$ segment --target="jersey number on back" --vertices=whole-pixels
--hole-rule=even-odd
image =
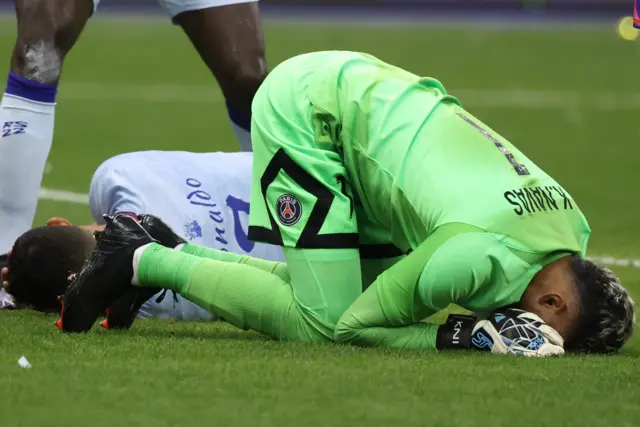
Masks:
[[[530,174],[528,170],[525,165],[518,163],[513,154],[497,139],[486,130],[469,118],[462,114],[458,113],[457,114],[459,117],[472,126],[487,138],[495,145],[498,150],[502,152],[514,169],[518,175],[528,175]]]

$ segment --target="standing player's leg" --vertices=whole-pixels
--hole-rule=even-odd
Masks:
[[[200,55],[202,59],[217,79],[225,98],[232,126],[243,151],[251,151],[250,120],[251,105],[254,95],[268,72],[265,56],[265,50],[258,3],[254,1],[242,0],[201,0],[185,2],[184,0],[161,0],[160,2],[171,15],[175,23],[180,25]]]
[[[11,59],[11,66],[5,93],[0,104],[0,186],[0,251],[7,251],[20,235],[30,228],[35,214],[39,190],[45,165],[53,138],[55,100],[64,58],[79,36],[86,22],[94,10],[94,3],[90,0],[16,0],[15,5],[18,27],[18,35]]]

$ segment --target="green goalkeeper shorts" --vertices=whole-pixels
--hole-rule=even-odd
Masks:
[[[323,120],[322,113],[314,110],[306,95],[308,88],[319,65],[312,55],[302,55],[284,62],[271,72],[256,94],[252,107],[252,126],[251,130],[254,158],[253,162],[249,236],[250,240],[296,248],[358,248],[358,230],[354,203],[344,164],[333,143],[318,143],[317,132],[326,136],[335,134],[334,124]]]

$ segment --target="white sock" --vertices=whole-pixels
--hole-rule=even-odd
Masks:
[[[18,237],[31,228],[35,215],[40,187],[47,158],[52,144],[54,123],[55,101],[57,86],[41,84],[10,73],[6,91],[0,104],[0,252],[4,253],[11,248]]]
[[[135,286],[141,286],[139,280],[138,270],[140,261],[144,251],[154,243],[148,243],[138,248],[134,251],[132,263],[133,271],[133,275],[132,279],[131,284]]]
[[[241,151],[246,152],[252,152],[252,147],[251,136],[250,131],[243,128],[239,126],[235,123],[231,122],[232,129],[237,138],[240,145]]]
[[[240,145],[241,151],[248,152],[252,152],[252,147],[250,129],[250,118],[238,111],[227,103],[227,107],[233,131]]]

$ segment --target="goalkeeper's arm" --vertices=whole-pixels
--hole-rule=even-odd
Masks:
[[[436,347],[437,332],[439,325],[422,323],[422,320],[465,297],[479,283],[483,283],[490,275],[491,263],[475,263],[469,265],[468,256],[451,259],[449,254],[459,252],[459,245],[465,245],[467,240],[476,240],[485,233],[480,229],[462,224],[451,224],[440,228],[408,256],[381,274],[375,281],[353,304],[343,315],[336,326],[334,337],[339,342],[349,343],[365,346],[385,346],[407,348],[432,349]],[[429,283],[435,273],[441,279],[436,283]],[[446,271],[439,265],[444,263],[447,267]],[[454,239],[464,239],[458,244]],[[474,278],[470,284],[468,278]]]
[[[487,308],[504,306],[513,303],[501,282],[493,285],[495,259],[490,256],[491,249],[497,244],[494,238],[476,228],[460,224],[453,224],[442,227],[407,257],[380,275],[370,288],[366,290],[342,316],[335,329],[335,341],[365,346],[383,346],[420,349],[451,348],[483,348],[472,344],[471,338],[474,332],[487,335],[492,325],[486,321],[477,322],[475,318],[464,323],[464,329],[456,332],[450,323],[444,325],[428,324],[420,321],[452,304],[474,299],[477,307]],[[495,333],[491,330],[490,338],[495,340],[499,333],[494,324]],[[502,347],[496,345],[494,351],[501,352]]]

